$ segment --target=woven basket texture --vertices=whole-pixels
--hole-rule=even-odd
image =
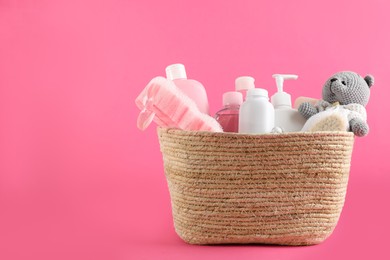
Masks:
[[[251,135],[189,131],[184,131],[175,129],[159,128],[158,132],[164,165],[164,169],[170,193],[175,230],[184,241],[191,244],[205,244],[256,243],[290,245],[309,245],[321,243],[332,233],[338,221],[344,203],[347,187],[354,136],[351,132],[328,132]]]

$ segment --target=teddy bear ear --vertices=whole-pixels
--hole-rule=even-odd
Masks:
[[[374,77],[372,75],[368,75],[364,77],[364,79],[367,83],[369,87],[373,86],[374,82]]]

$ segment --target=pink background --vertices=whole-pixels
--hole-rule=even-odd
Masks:
[[[245,1],[124,1],[66,1],[0,0],[0,259],[268,259],[390,259],[388,246],[390,229],[389,192],[390,177],[388,101],[390,97],[390,32],[390,4],[387,0],[357,1]],[[174,232],[168,191],[154,124],[143,133],[136,128],[137,109],[134,104],[135,97],[153,76],[164,75],[164,66],[178,62],[185,63],[189,77],[201,81],[207,89],[213,114],[220,107],[223,92],[233,90],[235,76],[254,75],[258,86],[275,92],[272,73],[295,73],[301,76],[298,81],[286,84],[294,98],[301,95],[320,97],[322,83],[332,74],[340,70],[352,70],[364,75],[371,72],[376,79],[368,109],[371,132],[367,138],[356,139],[346,203],[338,225],[332,236],[321,245],[308,247],[242,246],[190,246],[181,241]]]

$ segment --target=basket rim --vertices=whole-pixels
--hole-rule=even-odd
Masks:
[[[196,131],[190,130],[190,131],[173,128],[168,128],[159,126],[156,131],[159,133],[171,133],[186,136],[184,135],[191,136],[195,136],[230,137],[239,137],[255,139],[260,138],[279,138],[296,136],[305,137],[319,137],[328,136],[354,137],[353,132],[345,131],[328,131],[306,132],[293,132],[277,133],[255,134],[247,134],[227,132],[220,132],[200,131]]]

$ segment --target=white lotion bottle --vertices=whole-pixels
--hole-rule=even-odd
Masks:
[[[235,81],[235,90],[243,95],[244,98],[246,98],[247,92],[250,89],[254,89],[255,87],[255,83],[254,85],[255,80],[253,77],[247,76],[240,76],[242,77],[237,77]]]
[[[274,106],[275,112],[275,127],[280,127],[283,132],[299,132],[302,128],[306,121],[306,120],[297,110],[292,108],[291,95],[283,91],[283,86],[284,80],[291,79],[297,80],[298,76],[297,75],[281,74],[275,74],[271,76],[276,79],[276,85],[278,90],[271,98],[272,105]]]
[[[203,85],[199,82],[191,79],[187,79],[186,71],[183,64],[173,64],[166,67],[166,75],[167,79],[172,80],[179,89],[183,92],[195,102],[200,111],[208,115],[209,115],[209,105],[206,91]]]
[[[246,101],[241,105],[239,113],[239,133],[252,134],[257,134],[270,133],[274,127],[274,108],[269,101],[268,95],[268,91],[264,89],[258,88],[249,89],[247,93]]]

